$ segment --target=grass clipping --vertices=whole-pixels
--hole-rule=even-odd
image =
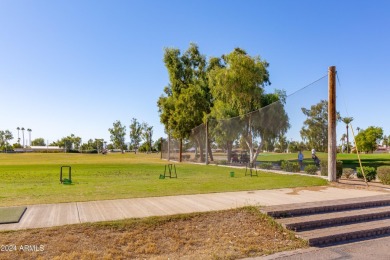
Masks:
[[[214,212],[179,215],[164,217],[154,217],[142,219],[132,219],[121,221],[74,225],[45,229],[37,229],[21,231],[4,232],[0,233],[0,240],[7,244],[11,243],[16,245],[33,244],[39,246],[41,250],[37,252],[14,251],[0,254],[0,259],[20,258],[27,259],[126,259],[225,259],[233,259],[271,254],[277,252],[299,248],[308,246],[305,241],[295,238],[293,233],[284,229],[270,218],[260,213],[257,208],[251,207]]]

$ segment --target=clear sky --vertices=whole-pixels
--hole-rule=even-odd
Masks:
[[[269,71],[272,84],[267,90],[284,89],[289,94],[326,74],[329,66],[336,65],[341,85],[338,86],[338,111],[344,116],[354,116],[353,126],[363,128],[373,125],[383,127],[385,134],[390,135],[389,97],[390,67],[390,1],[329,0],[325,1],[300,0],[212,1],[204,0],[124,1],[72,0],[62,1],[36,0],[32,1],[0,0],[0,130],[10,129],[17,139],[17,127],[32,128],[32,139],[41,137],[52,142],[72,133],[86,140],[90,138],[102,138],[109,140],[108,129],[116,119],[128,126],[133,117],[154,126],[154,140],[164,135],[164,127],[160,124],[156,102],[168,82],[167,72],[162,60],[165,47],[175,47],[185,51],[191,42],[198,43],[201,52],[209,57],[229,53],[236,47],[244,48],[250,55],[259,55],[270,63]]]

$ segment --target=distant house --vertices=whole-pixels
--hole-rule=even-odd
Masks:
[[[390,151],[390,147],[384,146],[378,146],[376,151],[374,152],[377,153],[389,153]]]
[[[196,148],[194,147],[187,149],[186,152],[195,152],[196,150]]]

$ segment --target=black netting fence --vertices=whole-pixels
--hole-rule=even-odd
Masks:
[[[192,130],[189,138],[181,140],[181,160],[202,163],[211,163],[231,165],[236,165],[266,161],[267,153],[287,153],[315,149],[319,151],[327,151],[327,98],[327,77],[325,76],[288,96],[281,93],[279,100],[249,113],[231,118],[225,118],[217,119],[210,116],[206,123],[200,125]],[[162,144],[162,159],[180,161],[180,141],[168,136]]]

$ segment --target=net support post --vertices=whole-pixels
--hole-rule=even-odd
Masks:
[[[163,148],[162,150],[163,146],[163,139],[164,138],[160,137],[160,159],[163,159]]]
[[[328,70],[328,180],[332,182],[336,182],[336,157],[337,153],[336,138],[336,79],[335,81],[336,73],[336,66],[331,66]]]
[[[168,141],[167,145],[168,153],[168,161],[170,161],[170,143],[171,141],[170,134],[168,134]]]
[[[206,118],[205,131],[205,138],[206,142],[205,147],[205,164],[208,165],[208,121]]]

